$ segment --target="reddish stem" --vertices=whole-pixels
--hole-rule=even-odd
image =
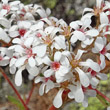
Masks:
[[[5,79],[7,80],[9,84],[12,88],[18,97],[21,102],[25,108],[25,110],[29,110],[29,109],[21,97],[19,93],[10,80],[6,74],[4,73],[2,68],[0,68],[0,70]]]
[[[56,110],[58,109],[53,106],[53,105],[48,109],[51,110]]]
[[[28,104],[30,100],[35,87],[35,85],[34,83],[32,88],[26,101],[26,104]]]
[[[97,93],[98,94],[103,97],[106,101],[110,102],[110,99],[102,93],[96,89],[95,89],[90,86],[89,85],[89,89],[95,90]]]

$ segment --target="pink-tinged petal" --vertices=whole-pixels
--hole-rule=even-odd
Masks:
[[[85,34],[83,32],[79,31],[74,31],[74,35],[78,38],[78,40],[84,41],[85,39]]]
[[[94,77],[91,79],[91,83],[93,86],[97,86],[99,82],[99,80]]]
[[[77,68],[74,69],[78,72],[81,84],[85,87],[88,87],[90,83],[89,80],[88,75],[87,77],[86,73],[84,73],[81,69],[77,67]]]
[[[61,58],[61,56],[62,56],[60,51],[57,51],[54,55],[54,61],[55,61],[59,62]]]
[[[43,59],[43,63],[47,65],[51,65],[52,61],[50,60],[48,56],[45,56]]]
[[[77,43],[78,38],[74,35],[72,35],[70,41],[70,42],[74,44],[76,41]]]
[[[100,60],[101,62],[100,65],[102,71],[105,67],[106,66],[105,59],[104,55],[100,54]]]
[[[39,76],[37,77],[36,77],[34,81],[35,83],[44,82],[44,78]]]
[[[85,62],[80,62],[81,67],[82,66],[86,66],[89,67],[93,70],[97,72],[101,71],[100,70],[100,68],[99,64],[98,64],[90,59],[89,59]]]
[[[39,89],[39,94],[42,96],[44,93],[45,86],[46,86],[44,82],[43,85],[42,83]]]
[[[0,30],[0,40],[2,40],[7,43],[9,43],[11,39],[9,37],[6,33],[1,27]]]
[[[109,22],[109,20],[107,16],[103,11],[101,14],[100,12],[100,20],[101,24],[108,24]]]
[[[105,55],[110,61],[110,53],[106,53]]]
[[[32,57],[31,56],[28,60],[28,62],[30,66],[31,67],[35,67],[36,63],[34,58]]]
[[[15,38],[15,40],[14,38],[12,42],[14,43],[21,44],[22,43],[21,39],[17,38]]]
[[[25,57],[22,57],[16,60],[15,66],[18,67],[22,66],[23,64],[24,66],[24,63],[27,58],[28,57],[23,56]]]
[[[78,87],[77,88],[75,94],[75,101],[79,103],[82,102],[83,102],[84,98],[84,94],[80,84],[76,86]]]
[[[40,45],[39,45],[34,48],[33,49],[33,53],[36,53],[38,57],[43,57],[46,53],[46,47],[48,47],[44,44]]]
[[[33,42],[34,38],[32,37],[27,38],[24,42],[24,45],[29,48],[30,48]]]
[[[86,52],[86,51],[78,49],[77,55],[75,57],[76,60],[79,60],[84,52],[85,54]]]
[[[62,49],[66,49],[65,38],[64,36],[60,35],[54,38],[55,42],[56,43],[57,43],[61,50]]]
[[[90,29],[92,30],[86,31],[86,35],[90,36],[94,36],[92,37],[99,35],[99,34],[98,30],[94,29]]]
[[[18,87],[19,86],[22,84],[22,71],[26,68],[22,67],[17,71],[17,72],[15,76],[15,83]]]
[[[98,76],[101,80],[107,80],[108,78],[106,74],[102,73],[98,73],[97,77]]]
[[[64,90],[65,89],[60,89],[56,96],[55,97],[53,101],[53,105],[57,108],[61,107],[63,102],[62,99],[62,94]]]
[[[106,47],[107,50],[110,50],[110,43],[108,43]]]
[[[45,94],[46,93],[50,92],[48,91],[54,88],[54,83],[50,80],[48,80],[46,84]]]
[[[39,73],[39,68],[35,66],[36,67],[32,67],[28,66],[26,68],[30,75],[35,76],[37,76]]]
[[[45,77],[49,77],[54,74],[54,70],[50,69],[49,69],[45,71],[44,74]]]

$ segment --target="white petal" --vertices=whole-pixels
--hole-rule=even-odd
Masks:
[[[99,80],[94,77],[91,79],[91,83],[93,86],[97,86],[99,82]]]
[[[10,21],[4,18],[0,18],[0,24],[5,27],[8,28],[12,27],[11,26],[11,25]]]
[[[54,54],[54,61],[60,62],[59,61],[61,58],[61,53],[62,52],[58,51]]]
[[[78,49],[77,55],[75,57],[76,60],[79,60],[81,58],[82,54],[86,52],[86,51]]]
[[[106,53],[105,55],[110,61],[110,53]]]
[[[106,65],[105,60],[105,56],[101,54],[100,53],[100,58],[101,64],[100,65],[102,71],[104,69]]]
[[[21,39],[17,38],[15,38],[15,40],[14,38],[12,42],[14,43],[21,44],[22,43]]]
[[[45,81],[44,80],[44,78],[39,76],[37,77],[36,77],[34,82],[37,83]]]
[[[44,94],[45,84],[44,82],[43,85],[42,83],[39,89],[39,94],[42,96]]]
[[[108,79],[107,75],[103,73],[99,73],[97,76],[102,80],[107,80]]]
[[[22,84],[22,72],[24,69],[22,66],[17,72],[15,76],[15,83],[18,87],[19,86]]]
[[[75,35],[72,35],[70,41],[72,41],[70,42],[74,44],[78,39]]]
[[[9,37],[6,33],[1,27],[0,30],[0,40],[2,40],[7,43],[9,43],[11,39]]]
[[[52,62],[49,58],[50,57],[46,56],[43,58],[43,63],[47,65],[51,65],[51,61]]]
[[[53,103],[53,105],[57,108],[61,107],[63,102],[62,101],[62,94],[64,90],[62,89],[61,88],[55,97]]]
[[[75,94],[75,101],[79,103],[82,102],[83,102],[84,98],[84,94],[82,89],[80,85],[77,85],[77,88]]]
[[[110,43],[108,43],[106,47],[107,50],[110,50]]]
[[[9,64],[9,59],[5,60],[3,60],[1,61],[0,59],[0,66],[5,66]]]
[[[74,21],[70,23],[70,27],[74,29],[78,29],[79,27],[77,22]]]
[[[35,53],[39,56],[37,57],[43,57],[45,55],[46,51],[46,45],[42,45],[44,44],[37,46],[34,48],[33,49],[33,53]]]
[[[92,30],[86,31],[86,35],[92,36],[96,36],[100,33],[95,29],[90,29]]]
[[[52,74],[53,76],[54,70],[50,69],[49,69],[45,71],[44,74],[45,77],[50,77]]]
[[[85,62],[80,62],[81,67],[82,66],[86,66],[89,67],[95,71],[98,72],[100,71],[100,66],[95,62],[90,59],[89,59]]]
[[[26,67],[28,72],[29,72],[29,74],[33,76],[37,76],[39,73],[39,68],[35,66],[36,67],[32,67],[28,66]]]
[[[107,15],[103,12],[101,13],[100,14],[100,20],[101,24],[108,24],[109,22]]]
[[[20,67],[20,66],[24,65],[24,63],[27,58],[26,57],[22,57],[18,59],[17,58],[15,65],[16,67]]]
[[[74,69],[78,72],[81,83],[84,87],[88,87],[89,85],[89,79],[87,75],[85,74],[87,73],[85,73],[80,69],[78,67]]]
[[[85,40],[85,36],[84,33],[83,33],[80,31],[74,31],[74,35],[78,38],[78,40],[84,41]]]
[[[31,67],[35,67],[35,65],[36,63],[34,58],[32,57],[31,56],[28,60],[28,62],[30,66]]]
[[[19,32],[17,31],[11,31],[13,32],[9,32],[9,36],[13,38],[19,36]]]
[[[46,83],[46,88],[45,93],[48,93],[48,91],[54,88],[54,84],[51,80],[47,80],[49,81]]]
[[[34,37],[30,37],[26,39],[24,43],[25,46],[29,48],[32,44],[34,39],[32,38]]]
[[[15,66],[11,66],[10,68],[10,72],[11,74],[15,74],[16,70],[16,67]]]

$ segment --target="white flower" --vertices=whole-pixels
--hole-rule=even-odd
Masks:
[[[61,52],[57,51],[54,56],[54,60],[52,62],[47,56],[44,60],[44,63],[50,66],[50,69],[48,69],[44,72],[44,76],[46,77],[50,77],[51,75],[55,75],[57,82],[59,82],[61,77],[64,76],[69,72],[70,68],[68,59],[65,57],[63,57]]]
[[[107,42],[105,37],[98,37],[95,42],[94,47],[93,49],[92,47],[92,52],[95,53],[99,53],[101,55],[106,56],[110,61],[110,53],[107,52],[110,50],[110,43],[106,44]],[[103,56],[102,58],[104,58]]]

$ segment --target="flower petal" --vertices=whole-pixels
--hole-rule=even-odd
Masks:
[[[57,108],[61,107],[62,103],[62,94],[64,90],[65,89],[60,89],[56,96],[55,97],[53,103],[53,105]]]

